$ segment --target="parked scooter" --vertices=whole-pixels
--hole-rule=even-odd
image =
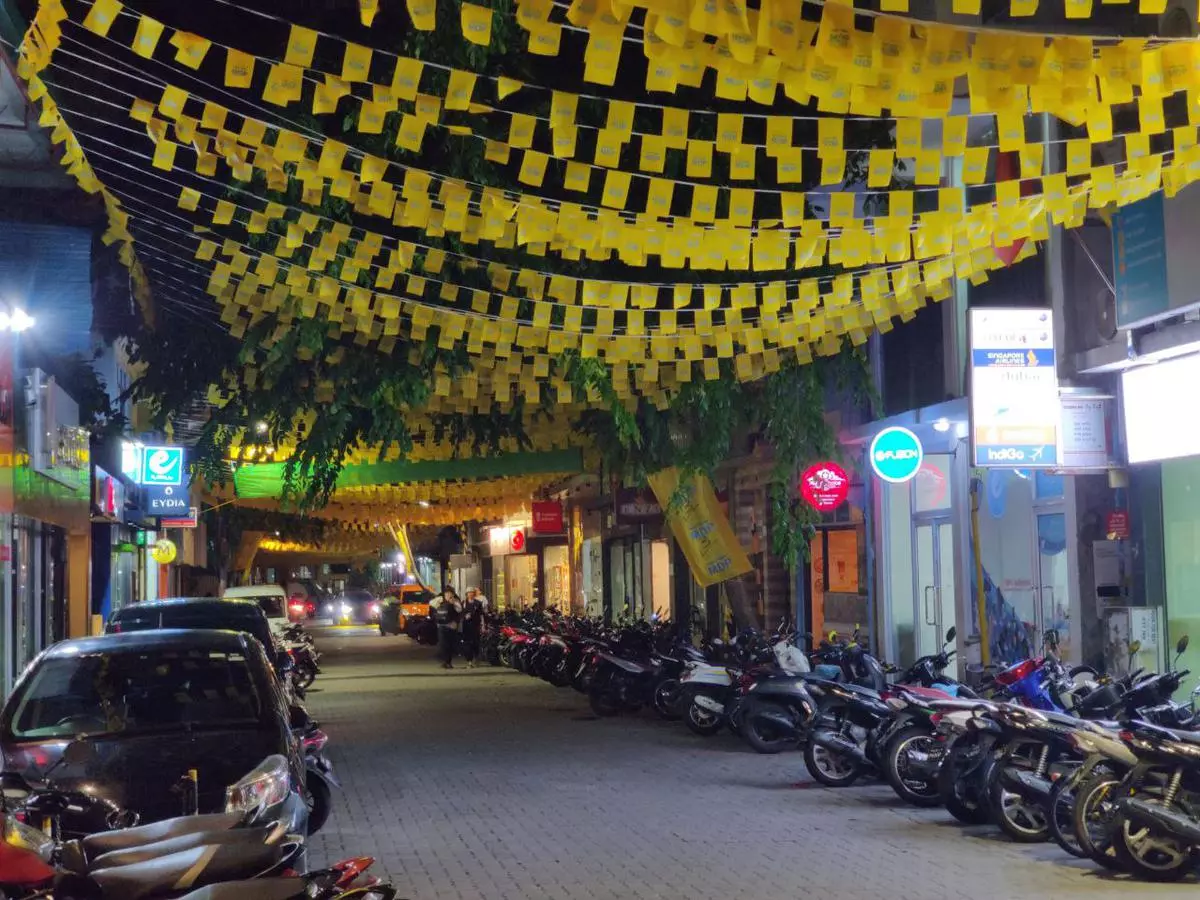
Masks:
[[[334,773],[332,764],[323,751],[328,741],[328,736],[315,721],[310,721],[302,739],[306,764],[306,796],[308,804],[308,832],[310,836],[317,833],[327,821],[332,805],[332,787],[342,787]]]

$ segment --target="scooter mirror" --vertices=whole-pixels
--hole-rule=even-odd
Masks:
[[[1141,649],[1141,643],[1139,640],[1135,640],[1129,643],[1129,652],[1131,656],[1136,655]]]
[[[1176,645],[1176,651],[1177,655],[1182,655],[1187,649],[1189,642],[1189,636],[1185,634],[1186,635],[1181,636]]]
[[[957,632],[955,626],[951,626],[946,633],[945,638],[945,643],[950,643],[954,641],[956,637]]]

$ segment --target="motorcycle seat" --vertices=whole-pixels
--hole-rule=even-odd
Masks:
[[[213,846],[239,842],[256,845],[276,844],[286,832],[276,824],[256,828],[232,829],[221,832],[199,832],[145,845],[109,852],[90,860],[90,868],[96,870],[137,864],[169,854],[202,846]]]
[[[158,842],[185,835],[201,832],[214,832],[235,829],[243,823],[246,814],[240,812],[184,816],[129,828],[94,834],[63,846],[78,845],[84,859],[94,859],[102,854]]]
[[[281,862],[284,856],[284,848],[280,845],[254,845],[236,843],[223,845],[206,845],[174,853],[136,864],[95,870],[89,876],[104,895],[130,900],[143,900],[156,894],[189,890],[197,885],[212,884],[266,871]]]
[[[648,671],[648,667],[638,663],[607,653],[601,653],[601,658],[627,671],[636,674],[640,674]]]
[[[188,893],[178,900],[286,900],[303,896],[306,886],[304,879],[298,878],[277,878],[236,881],[210,885]]]
[[[1200,745],[1200,732],[1187,731],[1156,725],[1139,720],[1134,727],[1135,732],[1148,732],[1160,739],[1174,741],[1179,743],[1196,744]]]

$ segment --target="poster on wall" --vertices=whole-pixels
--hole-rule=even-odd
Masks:
[[[1079,396],[1075,397],[1061,397],[1062,418],[1059,439],[1059,465],[1064,469],[1083,469],[1106,468],[1113,460],[1111,432],[1108,425],[1108,400],[1102,397]]]
[[[1016,468],[1057,467],[1062,412],[1059,397],[1051,310],[1043,308],[976,308],[969,310],[970,338],[972,446],[975,466]]]

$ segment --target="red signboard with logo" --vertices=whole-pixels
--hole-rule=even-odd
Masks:
[[[1108,513],[1106,520],[1106,534],[1109,540],[1127,540],[1131,536],[1129,514],[1126,510],[1117,510]]]
[[[563,506],[558,501],[535,501],[532,505],[532,527],[534,534],[560,534],[565,530]]]
[[[832,511],[846,501],[850,487],[850,478],[846,471],[835,462],[825,461],[813,465],[804,471],[800,480],[800,487],[803,498],[816,510],[822,512]]]
[[[515,528],[511,530],[509,539],[510,545],[510,549],[515,553],[524,553],[526,545],[526,537],[524,529]]]

